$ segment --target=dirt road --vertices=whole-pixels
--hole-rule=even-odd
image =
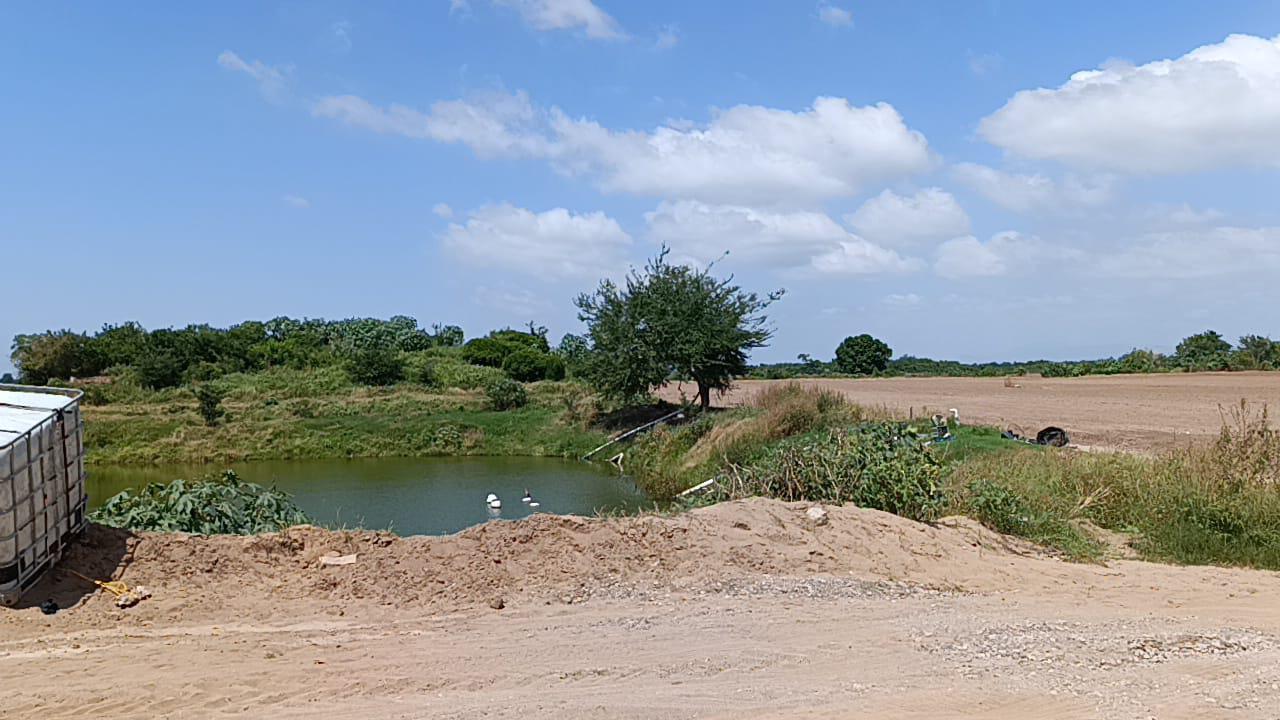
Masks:
[[[0,714],[5,717],[342,718],[1080,718],[1275,718],[1280,697],[1280,575],[1255,571],[1171,567],[1118,559],[1102,566],[1068,564],[958,519],[930,527],[875,511],[829,507],[826,523],[807,518],[804,506],[752,499],[676,516],[589,520],[543,516],[514,523],[493,523],[447,538],[409,538],[303,529],[257,538],[140,537],[94,528],[65,566],[101,576],[125,561],[124,580],[153,587],[155,597],[130,610],[118,610],[62,573],[30,598],[57,597],[68,609],[49,617],[32,608],[0,611]],[[320,567],[324,553],[358,554],[354,565]]]
[[[1010,380],[1016,387],[1006,387],[1003,378],[936,378],[816,379],[801,382],[840,391],[858,403],[926,414],[958,408],[963,421],[996,426],[1016,425],[1033,434],[1046,425],[1063,426],[1079,444],[1127,450],[1155,450],[1215,436],[1221,427],[1219,408],[1232,406],[1243,400],[1280,409],[1280,372],[1244,372],[1099,376],[1076,378],[1021,377]],[[716,400],[717,405],[742,404],[767,384],[791,381],[742,381],[728,394]],[[662,389],[662,397],[678,401],[682,389],[687,397],[697,397],[692,387],[674,386]]]

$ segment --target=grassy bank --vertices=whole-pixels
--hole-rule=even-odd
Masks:
[[[299,370],[280,368],[258,373],[229,375],[221,379],[223,417],[213,426],[203,420],[195,392],[186,388],[155,391],[124,387],[90,395],[86,410],[87,459],[98,464],[221,463],[243,460],[458,455],[577,456],[604,441],[605,433],[588,427],[591,411],[583,408],[586,392],[576,385],[560,381],[527,384],[528,404],[515,409],[496,411],[483,391],[437,387],[408,381],[387,387],[354,386],[338,368]]]
[[[1117,536],[1145,558],[1182,563],[1240,565],[1280,570],[1280,438],[1264,413],[1242,407],[1230,416],[1217,443],[1154,457],[1089,453],[1029,446],[1004,440],[993,428],[957,428],[954,442],[924,448],[915,435],[928,429],[899,422],[880,411],[856,407],[833,393],[783,384],[764,393],[750,407],[706,415],[681,427],[660,429],[626,450],[627,469],[653,497],[669,497],[710,477],[719,480],[708,497],[711,501],[754,495],[826,502],[852,502],[927,521],[949,514],[966,514],[1001,532],[1025,537],[1078,560],[1103,558]]]

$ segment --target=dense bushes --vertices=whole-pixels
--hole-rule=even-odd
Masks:
[[[159,389],[237,372],[254,371],[279,366],[309,368],[338,364],[354,354],[377,348],[389,349],[398,353],[422,351],[433,347],[453,347],[461,342],[461,329],[454,326],[434,326],[432,334],[420,329],[415,319],[400,315],[387,320],[366,318],[335,321],[277,318],[267,322],[246,322],[223,329],[194,324],[180,329],[160,329],[148,332],[134,322],[116,326],[106,325],[96,335],[61,331],[15,337],[12,358],[24,382],[43,384],[54,378],[88,377],[126,366],[135,368],[143,386]]]
[[[344,367],[351,380],[357,384],[383,386],[393,384],[404,378],[405,362],[400,353],[390,347],[366,347],[350,350],[344,361]]]
[[[528,396],[523,386],[519,383],[509,379],[501,378],[492,381],[485,386],[485,393],[494,410],[502,411],[520,408],[527,404]]]
[[[203,534],[253,534],[277,531],[290,526],[308,522],[307,516],[297,508],[287,493],[242,481],[233,471],[226,471],[220,477],[193,481],[176,480],[169,483],[151,483],[136,491],[127,490],[111,498],[102,506],[91,513],[90,518],[94,523],[135,530],[169,532],[185,532]]]
[[[917,520],[932,520],[946,503],[940,481],[941,466],[909,428],[899,423],[880,422],[864,424],[848,430],[832,429],[786,441],[771,449],[760,459],[748,465],[731,467],[721,484],[726,497],[768,496],[790,501],[797,500],[837,503],[851,502],[859,506],[882,510]]]

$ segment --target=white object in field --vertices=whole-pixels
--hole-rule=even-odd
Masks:
[[[819,506],[811,506],[806,511],[806,516],[814,525],[825,525],[829,522],[827,510]]]
[[[678,494],[678,497],[684,497],[709,487],[717,482],[714,478],[698,484],[685,490]]]
[[[958,409],[952,407],[949,411],[952,417],[958,425],[960,419]]]
[[[493,493],[489,493],[486,499],[487,506],[491,509],[501,509],[501,502],[497,495]]]
[[[67,543],[84,528],[86,511],[85,475],[83,461],[83,428],[79,406],[80,392],[75,390],[0,385],[0,604],[12,604],[59,559]]]

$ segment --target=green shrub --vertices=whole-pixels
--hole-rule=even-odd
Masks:
[[[135,364],[135,369],[138,380],[143,387],[154,390],[176,387],[182,383],[184,368],[180,360],[174,355],[170,353],[157,353],[144,356]]]
[[[447,358],[440,358],[432,366],[433,377],[435,386],[442,388],[454,388],[468,390],[483,388],[494,381],[505,377],[501,369],[469,364],[458,360]]]
[[[519,383],[506,378],[502,378],[493,381],[485,386],[485,393],[493,408],[500,411],[521,408],[528,402],[528,396],[523,386]]]
[[[478,338],[468,341],[463,347],[462,357],[468,363],[488,367],[501,368],[504,361],[508,355],[520,349],[519,346],[490,337],[488,338]]]
[[[224,391],[210,384],[205,383],[197,385],[194,389],[198,404],[198,410],[202,418],[208,426],[214,426],[225,416],[225,412],[221,406],[221,402],[225,395]]]
[[[413,383],[430,386],[439,386],[436,370],[436,366],[438,362],[436,358],[421,352],[415,352],[404,356],[404,378]]]
[[[851,502],[860,506],[886,511],[916,520],[932,520],[945,503],[940,481],[940,465],[907,427],[896,422],[867,423],[852,430],[828,430],[782,442],[750,465],[732,467],[724,484],[729,497],[764,496],[790,501],[798,500],[837,503]]]
[[[969,505],[971,515],[977,520],[995,530],[1006,534],[1024,536],[1028,535],[1032,524],[1032,512],[1021,497],[1006,488],[986,479],[974,481],[970,486]]]
[[[564,361],[558,357],[531,349],[523,349],[508,355],[502,364],[503,371],[511,378],[521,382],[534,382],[542,380],[563,380],[565,373]]]
[[[399,352],[389,347],[368,347],[351,350],[345,362],[345,369],[352,382],[364,385],[384,386],[393,384],[404,378],[405,364]]]
[[[90,518],[93,522],[114,527],[145,531],[184,532],[203,534],[253,534],[277,531],[291,526],[308,522],[306,515],[296,507],[287,493],[242,481],[233,471],[226,471],[219,477],[196,481],[175,480],[169,483],[151,483],[137,491],[127,490],[111,498],[102,506],[91,513]]]

